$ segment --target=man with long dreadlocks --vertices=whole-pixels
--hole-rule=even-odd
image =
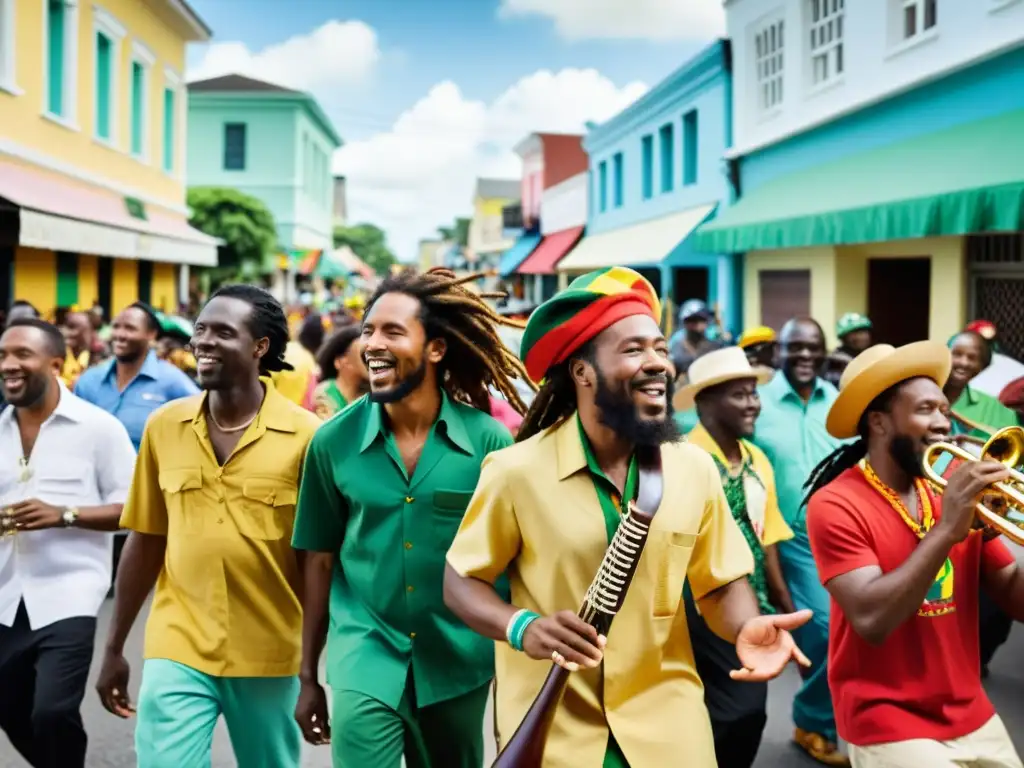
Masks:
[[[287,321],[282,307],[267,291],[248,285],[229,285],[218,290],[198,315],[191,341],[203,394],[166,404],[149,418],[142,439],[131,488],[120,522],[130,532],[117,575],[114,613],[97,685],[102,705],[123,719],[133,715],[128,693],[129,671],[123,648],[132,626],[155,583],[155,594],[147,625],[135,740],[139,768],[180,768],[209,765],[214,728],[223,713],[238,765],[294,768],[301,759],[301,737],[291,711],[297,696],[301,638],[300,555],[289,547],[299,479],[306,448],[321,420],[275,391],[269,374],[286,369]]]
[[[499,741],[506,746],[542,686],[552,661],[573,672],[544,751],[544,768],[646,767],[683,764],[692,768],[717,767],[711,727],[691,649],[682,597],[685,579],[710,627],[734,645],[744,668],[731,673],[736,680],[765,681],[779,674],[791,658],[804,659],[787,631],[809,620],[810,612],[762,617],[747,577],[754,565],[749,547],[730,512],[714,462],[703,449],[680,442],[671,407],[672,368],[667,341],[659,328],[660,304],[652,286],[636,271],[619,267],[586,274],[534,311],[525,330],[521,350],[530,377],[545,380],[520,430],[517,446],[490,456],[449,554],[445,582],[446,603],[470,626],[497,643],[496,718]],[[607,639],[575,614],[619,523],[622,500],[635,498],[639,472],[634,453],[636,446],[660,447],[665,481],[664,494],[638,570]],[[511,605],[492,585],[506,570],[511,584]]]
[[[828,670],[839,735],[849,743],[853,768],[953,768],[960,765],[1022,768],[1012,742],[983,689],[979,674],[978,589],[982,585],[1009,616],[1024,620],[1024,574],[1003,542],[973,527],[977,500],[992,483],[1007,479],[1008,469],[996,462],[966,462],[951,472],[942,496],[934,494],[923,477],[924,453],[929,444],[949,439],[949,403],[943,389],[951,370],[951,354],[940,342],[926,341],[899,347],[876,345],[858,355],[843,372],[838,396],[827,415],[827,431],[839,440],[853,439],[817,465],[808,483],[807,528],[821,580],[832,599]]]
[[[479,768],[483,760],[483,718],[493,672],[493,645],[467,628],[445,607],[442,595],[444,559],[477,482],[484,457],[512,443],[508,430],[489,415],[490,386],[523,412],[522,403],[510,379],[526,375],[518,359],[501,344],[495,328],[501,320],[482,298],[466,289],[451,272],[436,270],[421,274],[409,271],[385,279],[369,302],[362,323],[363,354],[369,371],[370,397],[358,400],[325,424],[311,443],[300,493],[293,546],[306,551],[302,685],[295,716],[310,744],[331,743],[335,768],[398,768],[404,753],[407,765],[423,768]],[[325,641],[328,649],[328,682],[333,692],[332,720],[342,726],[330,731],[325,693],[318,680],[318,664]]]

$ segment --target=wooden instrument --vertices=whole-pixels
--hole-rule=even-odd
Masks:
[[[606,637],[614,617],[621,608],[647,541],[649,530],[662,499],[663,485],[660,447],[638,448],[637,454],[639,474],[637,501],[630,500],[594,579],[586,594],[578,616]],[[554,716],[565,690],[570,672],[554,663],[538,695],[510,740],[491,768],[541,768],[544,750]]]

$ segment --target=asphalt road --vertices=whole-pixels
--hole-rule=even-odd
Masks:
[[[1015,739],[1019,751],[1024,754],[1024,670],[1018,660],[1024,656],[1024,629],[1019,625],[1014,627],[1010,640],[997,654],[986,687],[995,705]],[[788,743],[792,733],[789,712],[793,694],[798,687],[799,677],[791,667],[784,675],[770,686],[768,711],[769,717],[765,736],[755,768],[811,768],[818,765]],[[133,724],[108,715],[100,705],[91,684],[82,710],[90,741],[90,754],[87,763],[90,768],[132,768],[136,765],[132,743]],[[222,723],[215,738],[212,768],[228,768],[236,765],[231,752],[226,732]],[[129,641],[126,655],[134,667],[133,695],[137,690],[143,624],[140,620]],[[302,768],[330,768],[330,756],[327,748],[306,748]],[[26,764],[16,755],[4,736],[0,733],[0,768],[25,768]],[[106,635],[111,608],[109,601],[101,612],[99,636],[102,640]],[[681,738],[685,738],[685,725],[681,724]],[[99,669],[94,662],[93,677]],[[484,722],[492,722],[489,712]]]

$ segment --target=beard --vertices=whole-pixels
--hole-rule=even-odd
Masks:
[[[51,385],[56,386],[55,382],[49,375],[38,373],[40,374],[26,374],[25,382],[20,397],[14,398],[8,395],[4,387],[0,383],[0,393],[9,404],[17,408],[30,408],[41,402],[48,393]]]
[[[422,384],[425,378],[427,367],[425,348],[419,366],[396,384],[392,389],[374,392],[367,382],[367,391],[372,402],[382,404],[389,404],[398,402],[409,396],[413,392]]]
[[[644,419],[639,416],[637,407],[630,394],[632,389],[649,383],[650,379],[636,383],[632,381],[626,382],[618,390],[612,387],[599,369],[595,369],[597,380],[595,395],[595,402],[600,422],[609,428],[619,437],[637,446],[654,447],[667,443],[676,442],[682,438],[682,432],[673,417],[674,410],[672,405],[673,383],[670,377],[666,377],[666,411],[661,419]]]
[[[905,435],[897,435],[892,440],[889,446],[890,456],[899,468],[911,478],[924,477],[923,462],[923,455],[918,449],[915,441]]]

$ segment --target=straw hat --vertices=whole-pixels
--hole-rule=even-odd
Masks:
[[[947,346],[935,341],[920,341],[897,348],[887,344],[874,345],[861,353],[849,363],[842,375],[839,386],[839,395],[830,408],[826,422],[827,432],[837,439],[849,439],[857,436],[858,424],[868,405],[878,396],[891,387],[910,378],[923,377],[931,379],[941,387],[945,384],[951,370],[951,356]]]
[[[686,411],[694,406],[695,398],[701,391],[729,381],[744,379],[755,379],[758,384],[767,383],[775,373],[769,368],[751,366],[743,349],[739,347],[727,347],[704,354],[692,362],[687,372],[687,384],[678,390],[673,399],[673,406],[678,411]]]

